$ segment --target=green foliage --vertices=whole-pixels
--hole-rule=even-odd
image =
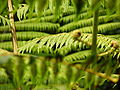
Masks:
[[[83,19],[76,22],[72,22],[65,25],[61,27],[56,31],[59,32],[67,32],[75,30],[73,29],[83,28],[81,27],[91,26],[93,23],[92,24],[93,18],[88,18],[90,19]],[[113,15],[109,17],[105,15],[106,16],[100,16],[99,19],[99,23],[108,23],[106,22],[111,21],[118,17],[116,14],[114,15]]]
[[[101,34],[113,34],[117,33],[117,29],[119,29],[120,27],[120,23],[119,22],[116,22],[112,23],[102,24],[98,26],[98,33]],[[81,31],[79,32],[86,33],[92,33],[93,28],[92,27],[91,25],[90,27],[86,27],[78,29]]]
[[[82,10],[83,7],[84,9],[85,1],[86,0],[72,0],[73,4],[74,8],[75,6],[76,14],[79,15],[81,10]]]
[[[8,24],[9,26],[10,22],[7,18],[6,18],[0,15],[0,25],[2,22],[4,26],[5,25]]]
[[[73,64],[62,62],[63,61],[58,62],[59,59],[60,61],[60,58],[54,59],[56,58],[52,58],[46,57],[46,58],[41,56],[39,57],[35,56],[31,56],[27,55],[28,56],[20,55],[19,56],[15,56],[10,59],[5,63],[4,64],[0,64],[2,66],[1,70],[5,75],[2,76],[6,77],[4,76],[10,77],[7,79],[11,81],[9,82],[13,82],[11,86],[13,87],[11,88],[20,88],[25,89],[25,87],[34,89],[41,88],[41,89],[50,88],[50,87],[54,89],[55,87],[57,88],[59,87],[60,89],[60,86],[55,86],[54,88],[54,85],[64,85],[64,89],[65,88],[73,88],[75,83],[81,86],[75,88],[86,88],[88,84],[88,83],[91,84],[93,83],[89,83],[89,81],[86,81],[86,77],[87,78],[89,74],[83,71],[80,64]],[[105,80],[96,76],[94,77],[91,73],[92,78],[95,79],[95,84],[99,86],[99,85]],[[97,68],[98,71],[106,71],[107,69],[103,67],[100,68]],[[104,67],[108,67],[109,65],[107,64],[110,62],[107,60],[105,58],[105,61],[103,61],[106,66]],[[56,69],[60,69],[58,70],[57,71],[57,77],[53,77],[56,75],[55,70]],[[114,66],[116,63],[115,59],[114,62],[115,63],[109,64],[113,66],[114,68],[113,64]],[[5,65],[8,65],[9,63],[9,67],[11,65],[13,66],[9,68]],[[23,79],[18,79],[19,76],[22,76]],[[81,81],[84,82],[80,84]],[[99,66],[100,66],[99,62],[98,65]],[[54,63],[57,62],[57,64]],[[24,70],[25,73],[23,73]],[[3,68],[4,65],[4,70]],[[111,74],[113,73],[112,71]],[[105,62],[107,62],[108,61],[108,63]],[[19,70],[18,68],[19,66]],[[102,68],[102,70],[100,69]],[[21,81],[21,85],[20,83]],[[85,84],[86,82],[87,84]],[[24,66],[21,66],[22,65]],[[22,73],[21,71],[22,70]],[[4,82],[5,84],[5,81]],[[43,87],[44,86],[46,87]]]
[[[24,41],[31,40],[35,38],[39,38],[50,34],[40,32],[36,32],[30,31],[32,32],[16,32],[17,36],[17,40],[20,41]],[[9,33],[3,33],[5,34],[0,34],[1,41],[11,41],[12,39],[12,35]]]
[[[36,50],[38,54],[41,53],[52,54],[57,55],[64,56],[74,51],[75,53],[75,51],[79,51],[85,49],[89,49],[90,46],[89,46],[84,43],[85,42],[91,43],[92,38],[91,35],[92,34],[82,34],[82,35],[79,39],[83,41],[83,42],[82,42],[75,41],[73,37],[69,34],[65,33],[62,34],[54,35],[42,38],[32,39],[34,40],[27,42],[29,43],[19,49],[20,52],[25,53],[25,52],[34,53],[31,51],[35,49],[35,52]],[[111,44],[113,40],[114,42],[114,39],[106,37],[102,35],[100,35],[98,36],[97,47],[104,52],[108,50],[112,49]],[[83,54],[79,57],[84,57],[84,54]],[[46,47],[46,49],[43,48]],[[119,59],[119,54],[118,57]],[[118,40],[117,42],[119,42]]]
[[[107,35],[107,37],[114,38],[115,39],[120,40],[120,34],[116,34],[118,35]]]
[[[28,9],[28,5],[24,4],[20,4],[18,9],[17,10],[17,16],[20,22],[21,19],[23,19],[23,16],[25,20]]]
[[[54,0],[55,6],[55,15],[59,15],[61,12],[60,11],[60,7],[62,3],[62,0]]]
[[[6,7],[7,5],[7,0],[3,0],[5,1],[0,1],[0,15]]]
[[[65,24],[69,23],[74,21],[76,17],[75,18],[75,14],[71,15],[60,18],[60,23]],[[87,19],[91,17],[92,17],[92,15],[90,16],[88,12],[82,12],[78,17],[79,20],[87,18],[85,19]],[[99,15],[105,15],[106,14],[106,10],[101,10],[99,13]]]
[[[120,2],[117,0],[112,1],[114,0],[106,0],[106,5],[107,3],[106,7],[108,8],[108,13],[110,14],[114,12],[115,11],[116,3],[118,3]],[[117,1],[118,1],[119,2],[117,2]]]
[[[66,56],[62,59],[68,62],[75,63],[81,63],[85,62],[85,59],[89,56],[91,55],[91,50],[83,50],[85,51],[80,51]]]
[[[39,17],[40,16],[41,16],[43,11],[45,8],[48,2],[48,0],[35,0],[35,10]]]
[[[26,23],[22,24],[16,24],[16,31],[36,31],[47,32],[51,33],[56,31],[55,30],[59,27],[61,26],[59,24],[47,23],[48,22],[41,23],[37,23],[33,22],[35,23],[28,23],[24,24]],[[4,29],[6,32],[10,32],[9,27],[10,26],[1,26],[0,28],[0,32],[4,32]]]
[[[3,55],[0,58],[0,71],[3,73],[0,73],[0,83],[9,83],[6,85],[13,84],[10,88],[25,89],[25,90],[32,89],[38,90],[47,89],[57,89],[62,90],[70,88],[74,90],[88,89],[90,85],[91,86],[98,86],[103,84],[104,80],[108,80],[112,81],[111,74],[115,73],[117,68],[119,68],[120,50],[119,46],[120,42],[119,39],[119,35],[110,36],[99,35],[102,34],[112,34],[119,33],[120,26],[119,19],[119,0],[114,0],[118,3],[109,4],[111,8],[111,13],[113,14],[106,15],[106,6],[102,5],[101,7],[101,2],[103,5],[103,0],[87,0],[89,1],[83,0],[73,0],[75,2],[71,3],[71,0],[25,0],[27,4],[20,4],[21,0],[13,0],[15,11],[14,11],[17,18],[15,17],[16,22],[15,22],[17,34],[17,38],[19,47],[20,47],[18,51],[23,54],[23,56],[19,55],[11,57],[5,55],[13,55],[13,53],[2,49],[6,49],[12,52],[12,46],[11,37],[10,33],[9,26],[2,26],[8,23],[7,17],[8,14],[4,17],[0,15],[0,33],[1,31],[0,37],[2,42],[0,42],[0,55]],[[92,41],[92,37],[91,33],[93,32],[92,26],[93,22],[93,15],[91,15],[91,11],[89,8],[90,5],[93,11],[100,7],[98,32],[97,39],[98,37],[97,44],[97,60],[99,61],[92,62],[93,57],[91,55],[91,49],[90,51]],[[72,31],[77,29],[81,32],[78,38],[74,36]],[[79,21],[74,21],[76,18],[74,13],[77,13]],[[4,5],[2,5],[0,11],[3,15]],[[4,85],[0,85],[0,89],[5,87]],[[63,32],[60,34],[55,34],[55,33]],[[25,54],[27,53],[31,54],[31,56]],[[83,3],[75,3],[76,1]],[[48,33],[54,34],[55,35],[46,34]],[[90,61],[90,65],[86,64]],[[54,15],[54,14],[59,15],[59,17]],[[21,20],[23,21],[17,21],[17,19]],[[64,32],[71,32],[69,33],[62,33]],[[118,81],[113,80],[114,83]],[[36,17],[40,15],[42,17]],[[103,73],[97,73],[101,71]],[[83,5],[85,6],[83,9]],[[116,47],[114,46],[116,43]],[[16,13],[17,10],[17,15]]]
[[[0,48],[5,49],[9,51],[13,51],[12,46],[12,42],[10,41],[8,42],[0,42]],[[26,41],[18,41],[18,46],[20,47],[26,44]]]

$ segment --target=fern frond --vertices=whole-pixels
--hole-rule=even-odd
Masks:
[[[116,34],[118,35],[107,35],[107,37],[112,38],[119,40],[120,40],[120,34]]]
[[[13,51],[12,44],[12,42],[8,41],[10,42],[0,42],[0,48],[3,49],[10,51]],[[20,47],[26,44],[26,41],[18,41],[18,46]]]
[[[75,14],[71,15],[68,16],[64,17],[63,16],[60,20],[60,23],[65,24],[69,23],[74,21],[76,17],[75,18]],[[81,19],[89,18],[93,16],[92,15],[90,16],[88,12],[83,12],[85,13],[81,13],[78,17],[79,21]],[[99,15],[105,15],[106,14],[106,10],[101,10],[99,13]]]
[[[62,14],[60,15],[65,16],[75,14],[75,9],[71,6],[69,6],[67,10],[62,10]],[[42,16],[50,16],[54,14],[54,9],[52,10],[48,9],[44,11]],[[34,12],[32,16],[34,17],[37,17],[37,14],[35,13]],[[62,7],[61,9],[63,9]]]
[[[78,62],[84,62],[87,57],[91,55],[91,50],[83,50],[85,51],[80,51],[66,56],[63,58],[63,60],[69,62],[73,63]]]
[[[28,11],[29,6],[25,4],[20,4],[18,9],[17,12],[17,16],[19,20],[24,19],[26,19],[26,15]]]
[[[0,15],[0,25],[2,22],[3,25],[7,25],[5,24],[9,25],[10,23],[9,19],[6,18]]]
[[[89,18],[91,19],[86,19],[80,20],[76,22],[72,22],[61,27],[56,31],[58,32],[67,32],[71,31],[75,29],[81,28],[87,26],[91,26],[93,22],[93,18]],[[111,21],[117,18],[119,16],[115,14],[116,15],[112,15],[109,17],[105,15],[106,16],[100,16],[99,19],[99,23],[105,23],[109,21]]]
[[[101,34],[112,34],[117,33],[117,29],[120,29],[120,23],[119,22],[116,22],[112,23],[102,24],[98,26],[98,33]],[[80,29],[79,28],[80,32],[87,33],[92,33],[93,29],[91,25],[90,27],[85,27]]]
[[[32,32],[16,32],[18,42],[19,41],[25,41],[30,40],[35,38],[39,38],[43,36],[49,35],[50,34],[40,32],[36,32],[30,31]],[[9,41],[12,40],[12,36],[11,33],[2,33],[4,34],[0,34],[0,36],[1,40],[0,41]]]
[[[51,52],[51,54],[63,55],[63,56],[73,51],[75,51],[83,49],[89,48],[88,46],[84,46],[86,45],[81,42],[75,41],[71,35],[72,34],[66,33],[62,33],[64,34],[51,35],[46,37],[45,35],[45,37],[33,39],[34,40],[27,42],[29,43],[19,49],[19,51],[23,53],[26,52],[31,52],[34,47],[38,49],[36,50],[38,53],[42,53],[40,50],[41,48],[45,46],[51,49],[52,54]],[[87,37],[91,37],[91,35],[84,34],[86,35],[82,35],[81,38],[82,39],[86,39],[84,40],[89,41]],[[54,52],[52,52],[53,49]]]
[[[47,23],[43,22],[45,23],[28,23],[24,24],[26,23],[22,24],[16,24],[16,31],[38,31],[45,32],[54,33],[56,29],[57,29],[61,26],[59,24]],[[3,31],[10,32],[9,27],[10,26],[1,26],[0,28],[0,32],[5,32]]]
[[[75,14],[75,9],[71,6],[69,6],[67,10],[62,12],[62,16],[67,16],[68,15]]]
[[[19,24],[30,23],[34,23],[39,22],[37,23],[44,22],[53,22],[54,24],[55,20],[55,16],[53,15],[49,16],[45,16],[40,18],[36,18],[28,19],[20,21],[17,21],[14,23]]]
[[[45,52],[44,53],[48,52],[46,53],[49,54],[47,53],[52,54],[63,56],[67,55],[71,53],[73,53],[77,51],[80,51],[86,49],[90,49],[90,46],[87,45],[83,42],[87,42],[91,43],[92,41],[92,35],[90,34],[82,34],[80,38],[78,38],[82,41],[81,42],[74,40],[74,39],[71,34],[67,33],[63,33],[61,34],[46,36],[41,38],[37,38],[30,41],[24,46],[20,48],[19,47],[19,52],[26,53],[31,53],[33,49],[37,52],[37,54]],[[108,50],[110,50],[112,48],[111,45],[112,41],[116,41],[115,40],[102,35],[98,35],[97,47],[100,51],[105,52]],[[43,47],[47,48],[45,49],[47,50],[43,51],[44,48]],[[117,42],[119,42],[118,40]]]

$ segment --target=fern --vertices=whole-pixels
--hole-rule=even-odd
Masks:
[[[75,11],[73,7],[69,6],[67,10],[62,10],[62,12],[61,16],[65,16],[73,14],[75,14]],[[54,15],[54,8],[53,10],[49,9],[48,9],[44,11],[42,16],[50,16]],[[33,12],[32,17],[37,17],[37,15],[38,14],[34,13]],[[63,9],[62,7],[61,9]],[[28,16],[28,15],[27,14],[27,16]]]
[[[86,47],[85,44],[80,43],[82,42],[78,43],[80,42],[74,40],[71,35],[71,34],[64,33],[62,34],[52,35],[51,37],[51,35],[46,37],[45,35],[45,37],[33,39],[34,40],[27,42],[29,43],[19,49],[19,51],[24,53],[24,51],[31,52],[32,47],[33,48],[35,48],[38,50],[35,50],[39,52],[37,53],[42,53],[41,50],[41,48],[45,46],[53,50],[50,51],[54,50],[55,51],[50,54],[63,55],[65,55],[65,52],[69,53],[70,51],[74,51],[72,50],[76,51],[78,48],[78,50],[87,48]],[[87,35],[84,35],[80,38],[84,38],[85,40],[89,39],[84,37],[87,37]],[[67,49],[63,49],[63,50],[61,49],[65,47],[67,47]],[[69,52],[67,52],[68,50]]]
[[[83,50],[85,51],[80,51],[66,56],[63,58],[63,60],[69,62],[73,63],[80,62],[78,63],[82,62],[85,62],[85,59],[91,55],[91,50]]]
[[[68,85],[71,86],[71,83],[75,83],[75,82],[80,81],[86,81],[86,79],[84,78],[88,77],[88,74],[91,73],[91,75],[95,73],[95,75],[97,75],[101,77],[112,81],[114,78],[109,77],[112,75],[107,76],[105,73],[99,73],[91,69],[87,69],[83,68],[84,67],[79,64],[72,64],[65,62],[57,62],[58,59],[52,58],[46,58],[41,56],[37,57],[37,58],[33,56],[27,55],[28,57],[20,55],[16,55],[18,56],[15,56],[11,59],[6,62],[4,69],[5,70],[8,77],[9,77],[9,81],[12,76],[10,75],[14,75],[12,79],[15,80],[17,79],[15,78],[19,77],[19,74],[16,72],[18,72],[22,69],[25,70],[25,73],[21,76],[24,77],[24,80],[20,82],[24,83],[22,88],[26,90],[28,89],[24,88],[24,86],[25,86],[33,89],[34,87],[30,87],[33,85],[35,86],[35,90],[36,89],[46,89],[46,87],[44,87],[42,86],[44,85],[46,86],[46,83],[44,82],[47,82],[47,87],[48,88],[52,86],[53,85],[53,87],[58,87],[54,85],[67,85],[66,90],[68,87]],[[100,81],[95,83],[97,83],[97,85],[99,85],[101,81],[102,82],[101,78],[96,77],[98,78],[96,79]],[[15,85],[19,85],[17,84],[21,81],[18,79],[18,81],[11,84]],[[55,72],[56,68],[57,70],[58,68],[57,77],[54,77],[56,73]],[[19,67],[19,70],[18,67],[19,64],[25,65],[23,67]],[[112,66],[107,63],[105,64],[106,66],[104,67],[110,66]],[[85,86],[87,85],[83,82],[83,85]],[[104,69],[103,72],[104,72],[108,69]],[[25,64],[24,61],[24,60],[27,60]],[[113,65],[117,64],[116,61]],[[10,71],[13,70],[13,72],[7,72]],[[75,86],[72,84],[72,88],[73,87]],[[105,78],[107,77],[106,76],[111,78],[109,79],[110,78]],[[11,88],[16,88],[15,86]],[[34,77],[31,75],[35,75]],[[100,65],[97,67],[99,68]],[[103,67],[100,67],[101,68],[103,69]],[[85,83],[89,83],[89,80],[88,82]],[[57,63],[57,64],[55,63],[56,61]],[[111,74],[113,73],[112,71]],[[2,63],[1,65],[3,65]],[[20,61],[22,62],[19,62]],[[80,78],[81,77],[83,78]]]
[[[107,35],[107,37],[112,38],[119,40],[120,40],[120,34],[116,34],[118,35]]]
[[[28,11],[28,8],[29,6],[25,4],[21,4],[20,3],[19,8],[17,11],[17,16],[19,20],[24,19],[26,19],[26,15]]]
[[[9,51],[13,51],[12,46],[12,42],[8,41],[10,42],[0,42],[0,47],[1,49],[5,49]],[[18,46],[20,47],[26,44],[26,41],[18,41]]]
[[[35,38],[39,38],[43,36],[49,35],[50,34],[40,32],[36,32],[30,31],[32,32],[16,32],[17,36],[17,40],[20,41],[25,41],[30,40]],[[9,33],[3,33],[5,34],[0,34],[1,41],[8,41],[12,40],[12,35]]]
[[[64,17],[63,16],[60,20],[60,23],[65,24],[69,23],[74,21],[76,17],[75,18],[75,14],[71,15],[68,16]],[[89,18],[93,16],[91,14],[90,16],[88,12],[83,12],[85,13],[81,13],[78,17],[79,21],[81,19]],[[105,15],[106,14],[106,10],[101,10],[99,14],[100,15]]]
[[[10,23],[10,21],[6,18],[0,15],[0,25],[2,22],[3,25],[7,25],[5,24],[9,25]]]
[[[98,26],[98,33],[101,34],[111,34],[120,33],[116,31],[119,29],[120,29],[120,23],[119,22],[116,22],[112,23],[102,24]],[[92,33],[93,29],[91,25],[90,27],[85,27],[80,29],[79,28],[80,32],[87,33]]]
[[[75,41],[72,36],[68,33],[68,34],[66,33],[62,33],[64,34],[59,34],[40,38],[32,39],[34,40],[27,42],[29,43],[19,49],[19,52],[25,53],[28,52],[26,53],[31,53],[33,49],[37,52],[37,54],[45,52],[44,53],[48,52],[46,53],[49,54],[53,54],[62,56],[69,55],[67,54],[71,53],[82,50],[87,49],[91,48],[89,47],[91,46],[87,46],[84,42],[88,42],[91,43],[92,39],[91,34],[82,34],[82,37],[81,35],[80,40],[85,41],[83,42]],[[102,35],[98,35],[97,47],[100,51],[105,52],[113,48],[111,46],[112,41],[116,41],[115,40]],[[117,42],[119,42],[118,40]],[[45,48],[43,48],[44,46]],[[44,51],[42,50],[44,49]]]
[[[75,29],[81,28],[87,26],[91,26],[93,21],[93,18],[88,19],[80,20],[76,22],[72,22],[61,27],[56,31],[58,32],[67,32],[71,31]],[[109,21],[111,21],[118,17],[118,15],[113,15],[109,17],[108,18],[105,14],[105,16],[100,16],[99,19],[99,23],[105,23]]]
[[[55,32],[56,29],[60,27],[60,25],[59,24],[47,23],[28,23],[24,24],[16,24],[16,31],[36,31],[47,32],[51,33]],[[0,28],[0,32],[4,32],[4,30],[7,32],[11,32],[9,30],[9,26],[1,26]]]
[[[55,16],[53,15],[49,16],[47,16],[39,18],[36,18],[28,19],[20,21],[17,21],[14,23],[19,24],[30,23],[34,23],[39,22],[37,23],[42,22],[55,22]]]

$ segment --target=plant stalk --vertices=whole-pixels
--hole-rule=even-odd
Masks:
[[[17,54],[17,50],[18,46],[17,43],[16,30],[14,20],[14,16],[13,12],[12,1],[10,0],[8,0],[8,8],[9,12],[10,24],[10,28],[12,36],[12,40],[13,50],[14,54]]]
[[[96,60],[97,52],[97,40],[98,26],[98,18],[99,14],[98,16],[99,12],[97,8],[93,13],[93,27],[92,40],[92,49],[91,47],[92,51],[92,55],[94,56],[94,62]]]

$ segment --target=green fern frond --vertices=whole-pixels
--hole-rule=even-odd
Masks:
[[[85,51],[80,51],[66,56],[63,58],[63,60],[69,62],[73,63],[78,62],[84,62],[85,60],[83,59],[85,59],[89,56],[91,55],[91,50],[83,50]]]
[[[112,38],[119,40],[120,40],[120,34],[116,34],[118,35],[106,35],[107,37]]]
[[[71,6],[69,6],[67,10],[62,10],[62,12],[61,16],[64,16],[62,17],[69,15],[75,14],[75,9]],[[44,11],[42,17],[47,16],[55,15],[54,14],[54,10],[53,10],[48,9]],[[36,18],[38,16],[36,15],[38,14],[34,13],[33,12],[32,17]],[[63,9],[62,7],[61,9]],[[27,16],[28,16],[28,15],[27,14]]]
[[[26,19],[26,15],[28,11],[29,6],[25,4],[20,4],[19,7],[19,9],[17,9],[17,16],[19,20],[24,19]]]
[[[0,42],[0,48],[3,49],[10,51],[13,51],[12,44],[12,42],[8,41],[10,42]],[[20,47],[26,44],[26,41],[18,41],[18,46]]]
[[[73,7],[69,6],[68,10],[63,12],[62,16],[67,16],[68,15],[75,14],[75,9]]]
[[[64,34],[51,35],[46,37],[45,35],[45,37],[33,39],[34,40],[27,42],[29,43],[19,49],[20,52],[24,53],[24,51],[27,52],[31,52],[34,47],[38,49],[36,50],[38,53],[42,53],[38,50],[45,46],[51,49],[52,54],[51,52],[51,54],[63,55],[63,56],[73,51],[77,51],[83,49],[89,48],[89,46],[87,46],[81,42],[75,41],[71,35],[72,34],[66,33],[62,33]],[[91,35],[85,34],[84,34],[81,36],[81,40],[82,39],[86,41],[90,41],[91,40],[86,37],[91,37]],[[52,52],[53,49],[54,52]]]
[[[60,19],[60,23],[65,24],[69,23],[74,21],[76,17],[75,17],[74,13],[73,15],[68,15],[70,16],[63,17]],[[81,19],[89,18],[93,16],[92,15],[90,16],[88,12],[83,12],[85,13],[81,13],[78,17],[79,21]],[[106,14],[106,10],[101,10],[99,13],[99,15],[105,15]]]
[[[114,22],[112,23],[102,24],[98,26],[98,33],[101,34],[112,34],[117,33],[117,29],[120,29],[120,23],[118,22]],[[91,26],[89,27],[85,27],[80,29],[79,28],[80,32],[87,33],[92,33],[93,29],[93,27]],[[118,31],[118,33],[119,33],[119,32]]]
[[[61,27],[56,31],[58,32],[67,32],[71,31],[75,29],[81,28],[87,26],[91,26],[93,22],[93,18],[89,18],[91,19],[86,19],[80,20],[76,22],[72,22]],[[111,21],[117,18],[119,16],[115,14],[109,17],[105,15],[106,16],[100,16],[99,19],[99,23],[105,23],[109,21]]]
[[[43,36],[49,35],[49,34],[41,32],[36,32],[30,31],[32,32],[16,32],[18,42],[19,41],[25,41],[30,40],[35,38],[39,38]],[[12,36],[11,33],[2,33],[4,34],[0,34],[0,36],[1,40],[0,41],[9,41],[12,40]]]
[[[61,26],[59,24],[47,23],[43,22],[45,23],[28,23],[24,24],[26,23],[22,24],[16,24],[16,31],[38,31],[45,32],[54,33],[56,30],[57,29]],[[9,27],[10,26],[1,26],[0,28],[0,32],[5,32],[3,31],[10,32]]]
[[[46,36],[41,38],[37,38],[30,41],[24,46],[20,48],[19,47],[19,52],[26,53],[31,53],[33,49],[37,52],[37,54],[44,52],[45,54],[47,51],[47,55],[49,52],[49,54],[53,54],[63,56],[68,55],[70,53],[77,52],[75,51],[80,51],[86,49],[90,49],[90,46],[87,45],[83,42],[86,42],[91,43],[92,41],[92,35],[90,34],[82,34],[80,38],[78,39],[82,40],[81,42],[74,40],[74,39],[71,34],[67,33],[63,33],[61,34]],[[98,35],[97,47],[99,50],[104,52],[111,49],[112,48],[111,45],[112,41],[116,41],[115,40],[102,35]],[[47,48],[45,49],[47,50],[43,51],[44,48],[43,47]],[[119,42],[118,40],[117,42]]]
[[[10,21],[8,20],[9,19],[0,15],[0,25],[2,23],[4,25],[9,25],[10,23]]]
[[[19,24],[30,23],[34,23],[39,22],[37,23],[44,22],[55,22],[55,18],[54,15],[50,15],[52,16],[44,16],[40,18],[36,18],[28,19],[20,21],[17,21],[14,23]]]

